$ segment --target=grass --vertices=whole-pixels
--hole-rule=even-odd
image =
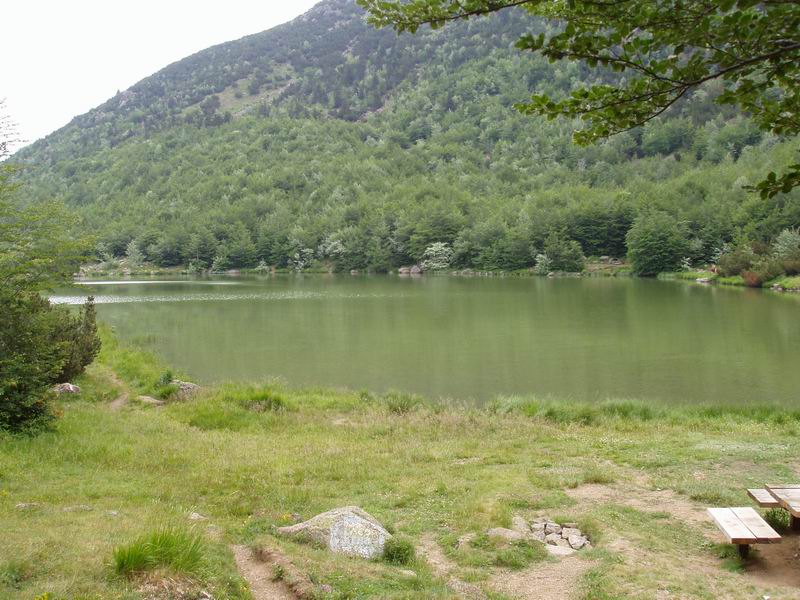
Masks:
[[[413,558],[405,541],[418,551],[423,539],[437,539],[452,566],[452,575],[485,587],[499,568],[512,573],[536,565],[548,569],[541,545],[496,543],[482,535],[490,527],[508,526],[513,515],[550,517],[577,524],[590,535],[595,548],[587,553],[597,564],[577,584],[587,598],[650,598],[667,588],[673,597],[717,598],[781,597],[781,589],[742,579],[745,575],[727,570],[711,523],[687,523],[671,514],[671,501],[701,508],[709,504],[748,505],[745,488],[795,478],[800,445],[800,410],[777,407],[657,407],[629,400],[587,404],[507,396],[479,409],[435,406],[420,397],[323,390],[293,390],[274,383],[223,385],[205,390],[191,401],[170,403],[158,410],[133,404],[115,413],[106,406],[115,396],[114,372],[135,393],[154,389],[166,368],[151,354],[117,343],[108,333],[99,362],[79,381],[84,393],[60,401],[62,416],[52,429],[32,438],[0,434],[0,598],[22,600],[49,593],[52,598],[139,599],[139,579],[114,574],[143,573],[151,577],[187,576],[219,600],[247,598],[244,583],[237,573],[228,544],[245,544],[278,549],[316,585],[332,587],[332,598],[447,598],[446,578],[436,576],[424,560]],[[391,562],[353,560],[275,536],[275,527],[339,506],[356,504],[373,514],[403,542]],[[409,578],[396,563],[408,560],[417,576]],[[474,543],[456,546],[458,538],[476,533]],[[586,497],[593,488],[624,492]],[[37,510],[17,510],[18,503],[39,503]],[[208,521],[189,521],[193,511],[208,517]],[[655,489],[669,491],[673,496],[657,496]]]
[[[114,567],[117,573],[129,576],[139,573],[164,568],[179,574],[192,575],[200,574],[205,564],[205,543],[202,536],[184,529],[183,528],[162,528],[142,536],[129,544],[115,548],[113,552]]]

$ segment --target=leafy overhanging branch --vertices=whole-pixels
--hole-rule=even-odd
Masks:
[[[573,135],[576,143],[585,145],[642,125],[664,113],[688,93],[711,80],[721,80],[725,87],[717,102],[736,106],[750,115],[760,128],[778,135],[796,135],[800,130],[800,3],[786,0],[759,1],[745,0],[357,0],[370,14],[370,22],[379,27],[391,26],[399,32],[415,32],[425,24],[437,29],[450,21],[481,16],[506,9],[519,8],[562,25],[554,34],[524,35],[516,45],[521,50],[539,52],[551,60],[583,60],[589,65],[632,74],[621,86],[599,84],[575,90],[563,100],[536,94],[529,102],[516,105],[521,112],[549,117],[580,117],[586,125]],[[765,198],[800,186],[800,163],[779,176],[773,173],[755,187]]]

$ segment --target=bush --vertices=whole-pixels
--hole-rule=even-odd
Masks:
[[[551,232],[544,241],[543,254],[549,259],[551,269],[558,271],[571,272],[579,272],[583,271],[585,260],[580,244],[561,235],[555,232]]]
[[[18,431],[48,420],[51,415],[49,404],[50,396],[49,387],[55,383],[65,364],[69,351],[67,342],[54,338],[54,333],[60,325],[59,320],[64,317],[64,312],[54,310],[47,300],[35,293],[14,295],[0,292],[0,401],[0,429]]]
[[[673,217],[663,212],[649,212],[641,215],[635,220],[626,237],[628,256],[635,274],[641,276],[654,276],[661,272],[673,271],[677,270],[687,249],[687,240],[681,228]]]
[[[387,539],[384,547],[383,558],[386,562],[396,565],[407,565],[413,562],[415,558],[415,549],[412,543],[408,540],[396,537]]]
[[[725,277],[729,277],[739,275],[744,271],[749,270],[757,258],[749,244],[741,244],[732,250],[721,254],[717,261],[718,270],[721,275]]]
[[[166,568],[178,573],[191,574],[197,574],[204,566],[205,544],[201,536],[179,528],[168,528],[159,530],[143,536],[128,545],[116,548],[113,553],[113,558],[115,569],[119,574],[130,575],[160,568]]]
[[[75,317],[60,307],[57,308],[62,312],[58,321],[58,329],[55,335],[56,339],[64,343],[67,352],[64,364],[55,382],[62,383],[69,382],[84,372],[86,367],[93,362],[100,350],[101,344],[97,329],[94,298],[90,296],[82,308],[79,316]]]

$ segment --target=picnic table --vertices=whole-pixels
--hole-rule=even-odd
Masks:
[[[771,484],[764,487],[781,508],[785,509],[790,514],[790,525],[793,530],[800,530],[800,484]]]

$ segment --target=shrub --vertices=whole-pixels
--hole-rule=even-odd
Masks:
[[[53,334],[63,313],[59,311],[54,311],[48,301],[34,293],[16,295],[0,292],[0,393],[0,429],[18,431],[48,420],[51,415],[49,403],[51,394],[48,389],[57,379],[65,363],[68,349],[66,342],[55,339]]]
[[[386,540],[383,553],[383,559],[390,564],[399,565],[407,565],[413,562],[416,556],[414,546],[409,540],[396,537]]]
[[[687,240],[681,228],[672,216],[662,212],[649,212],[639,216],[634,222],[626,237],[629,258],[632,265],[633,272],[640,276],[654,276],[661,272],[677,270],[687,249]]]
[[[787,512],[782,509],[777,509],[773,508],[766,511],[764,515],[764,518],[767,523],[777,531],[786,531],[789,527],[789,516]]]
[[[113,553],[113,559],[115,568],[118,573],[129,576],[133,574],[160,568],[166,568],[178,573],[195,574],[199,572],[204,565],[205,545],[204,540],[197,534],[178,528],[166,528],[152,532],[137,539],[130,544],[116,548]]]
[[[581,247],[579,243],[555,232],[551,232],[545,240],[543,248],[543,254],[549,259],[551,269],[558,271],[571,272],[579,272],[583,271],[585,260]]]
[[[738,275],[744,271],[750,269],[757,257],[749,244],[741,244],[733,249],[720,254],[717,260],[717,264],[719,272],[722,276],[727,277]]]
[[[94,303],[94,298],[90,296],[82,308],[79,316],[75,317],[62,308],[57,308],[63,312],[57,320],[58,326],[54,338],[65,343],[66,357],[60,373],[55,382],[62,383],[71,381],[84,372],[86,367],[91,364],[101,349],[101,343],[98,333],[96,321],[96,311]]]

